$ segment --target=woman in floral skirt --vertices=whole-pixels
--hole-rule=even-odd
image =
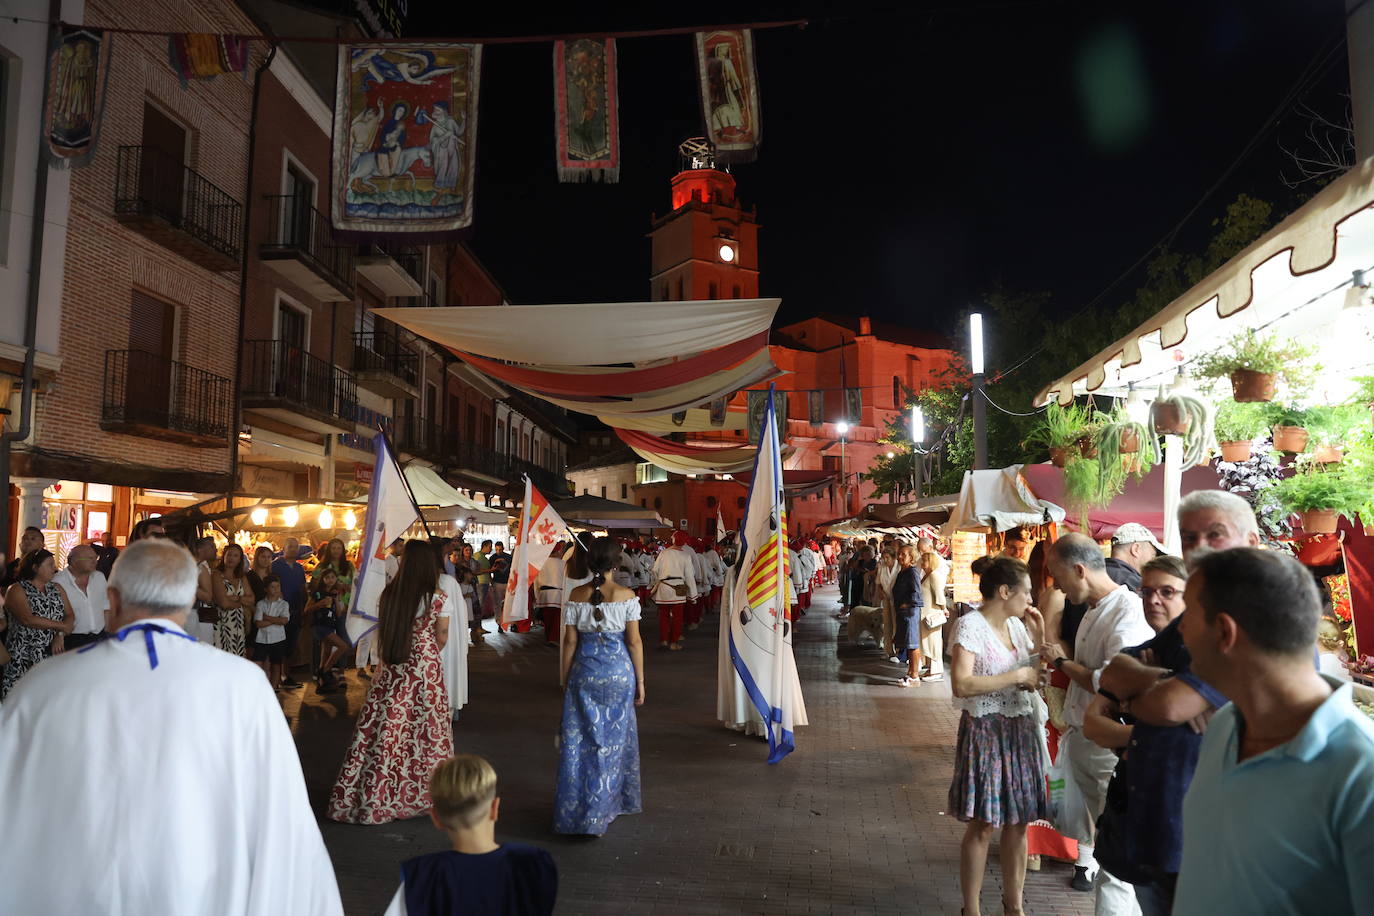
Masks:
[[[412,539],[405,544],[400,568],[379,599],[379,649],[382,660],[357,720],[355,734],[329,798],[327,813],[332,820],[362,824],[379,824],[424,814],[432,807],[428,781],[436,765],[454,754],[451,714],[440,654],[448,639],[450,618],[456,618],[456,586],[451,577],[441,577],[438,554],[428,542]]]
[[[1003,878],[1005,914],[1020,914],[1026,866],[1026,828],[1031,822],[1048,816],[1041,727],[1037,713],[1039,668],[1035,651],[1043,632],[1043,620],[1031,601],[1031,583],[1026,565],[1017,559],[998,557],[985,566],[980,578],[981,608],[958,619],[954,633],[951,679],[955,706],[962,710],[956,744],[953,779],[948,800],[950,813],[968,824],[961,845],[960,878],[966,916],[978,916],[980,894],[992,832],[1000,827],[1003,831],[999,847]]]

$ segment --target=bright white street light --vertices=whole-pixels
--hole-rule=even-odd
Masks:
[[[847,421],[840,421],[836,424],[836,428],[839,435],[843,436],[847,434],[851,427]]]
[[[982,317],[980,313],[973,313],[969,315],[970,335],[971,372],[975,375],[984,375],[984,349]]]
[[[895,453],[891,451],[890,451],[886,453],[886,458],[891,459],[895,458]]]
[[[912,410],[911,428],[913,441],[919,443],[924,441],[925,437],[925,428],[923,414],[921,408],[917,405],[913,405]]]

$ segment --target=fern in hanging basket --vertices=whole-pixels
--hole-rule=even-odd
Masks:
[[[1088,530],[1088,514],[1091,508],[1104,506],[1111,501],[1102,502],[1101,485],[1098,460],[1079,457],[1071,457],[1064,467],[1065,493],[1066,508],[1078,516],[1082,530]]]
[[[1183,469],[1188,469],[1202,463],[1212,445],[1211,413],[1205,403],[1193,396],[1181,394],[1161,395],[1151,406],[1151,417],[1155,432],[1162,435],[1179,435],[1183,440],[1184,451]]]
[[[1044,448],[1057,458],[1067,458],[1069,452],[1081,453],[1080,440],[1093,435],[1097,413],[1091,406],[1074,404],[1064,408],[1056,402],[1050,404],[1041,417],[1040,421],[1022,443],[1023,448]],[[1055,460],[1056,465],[1063,466],[1060,460]]]
[[[1104,506],[1123,491],[1126,479],[1132,475],[1138,479],[1146,474],[1159,460],[1157,436],[1145,424],[1132,420],[1122,410],[1106,416],[1097,438],[1097,457],[1099,468],[1098,492]]]
[[[1281,382],[1290,394],[1303,392],[1310,388],[1318,367],[1313,364],[1314,348],[1274,334],[1264,335],[1247,330],[1235,335],[1215,351],[1198,357],[1192,365],[1192,373],[1203,379],[1230,379],[1235,400],[1244,403],[1273,401],[1276,383]]]

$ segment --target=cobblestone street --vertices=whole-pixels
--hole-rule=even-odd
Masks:
[[[619,819],[603,839],[562,838],[549,832],[556,761],[553,740],[561,709],[555,649],[543,647],[542,633],[488,636],[471,654],[471,701],[456,727],[457,748],[488,757],[500,774],[502,803],[498,839],[535,843],[551,850],[560,869],[559,914],[959,913],[958,862],[961,825],[944,813],[956,724],[947,682],[903,690],[895,687],[896,666],[838,636],[834,591],[823,590],[798,628],[796,649],[811,725],[797,731],[798,750],[776,766],[767,766],[765,744],[724,729],[715,719],[716,616],[690,635],[682,654],[647,649],[647,703],[639,712],[645,813]],[[443,848],[443,837],[423,818],[374,828],[321,822],[349,915],[381,913],[394,890],[402,859]],[[310,686],[288,706],[314,806],[321,812],[368,684],[350,673],[348,694],[319,697]],[[1027,879],[1027,913],[1091,913],[1091,897],[1068,889],[1069,866],[1050,862]],[[1000,878],[994,849],[982,897],[986,913],[999,913]],[[656,646],[656,614],[645,620],[645,647]]]

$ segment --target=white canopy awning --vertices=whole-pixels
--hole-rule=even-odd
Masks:
[[[1021,473],[1022,465],[1013,465],[1006,468],[965,472],[959,497],[947,523],[941,528],[943,536],[949,536],[958,531],[1005,531],[1020,526],[1030,526],[1063,521],[1066,516],[1065,510],[1057,505],[1037,499]]]
[[[469,518],[478,523],[487,524],[506,524],[507,516],[504,510],[490,508],[462,494],[446,482],[431,468],[423,465],[411,464],[404,469],[404,475],[418,506],[422,509],[427,520],[434,521]]]
[[[1374,270],[1374,158],[1355,167],[1321,191],[1282,222],[1138,328],[1043,389],[1036,398],[1038,405],[1057,398],[1064,405],[1085,392],[1123,396],[1131,385],[1155,388],[1198,356],[1217,348],[1229,337],[1248,328],[1320,345],[1320,358],[1325,370],[1318,384],[1320,397],[1332,402],[1346,398],[1351,376],[1371,373],[1374,357],[1369,335],[1374,326],[1344,307],[1354,271]],[[1357,312],[1374,312],[1368,306]]]
[[[635,364],[671,359],[723,346],[768,331],[781,299],[756,299],[504,306],[379,308],[372,312],[441,345],[491,358],[521,363],[560,366]]]

